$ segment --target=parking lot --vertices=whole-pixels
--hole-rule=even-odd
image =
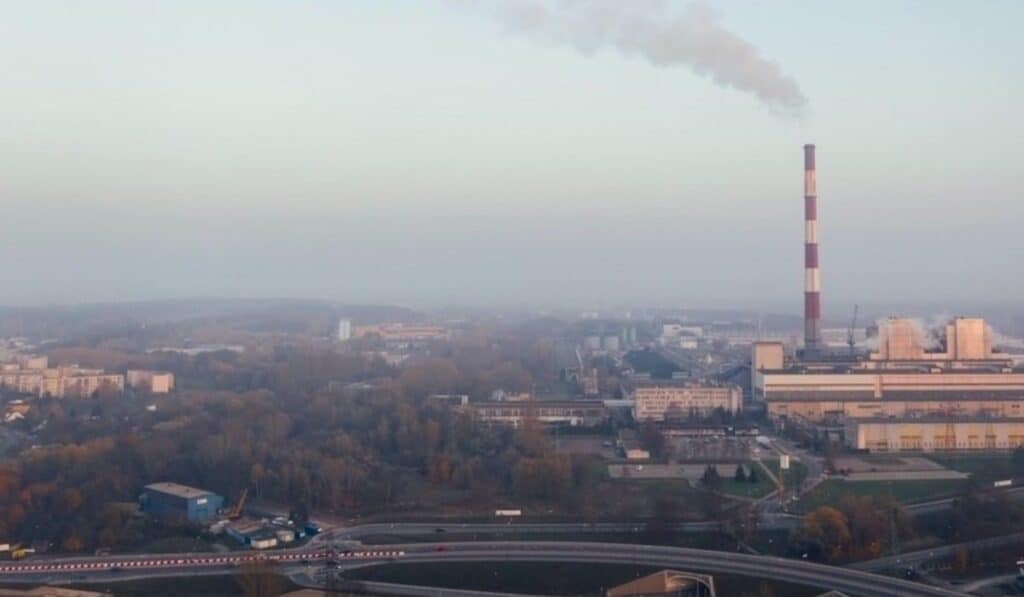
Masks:
[[[763,449],[759,447],[752,437],[737,437],[731,436],[707,437],[668,436],[668,442],[670,449],[670,461],[679,463],[696,462],[735,462],[746,461],[757,455],[755,449],[763,456],[768,456]]]

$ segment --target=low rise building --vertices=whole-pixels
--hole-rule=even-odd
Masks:
[[[129,387],[155,394],[163,394],[170,393],[174,388],[175,378],[173,373],[161,371],[143,370],[128,370],[126,374],[126,380]]]
[[[685,380],[646,380],[636,382],[633,394],[634,407],[633,414],[636,421],[665,421],[682,420],[707,416],[717,409],[736,414],[742,410],[742,391],[738,386],[729,384],[701,383]]]
[[[101,369],[93,369],[81,368],[76,365],[55,367],[35,368],[28,368],[17,362],[5,364],[0,371],[0,388],[13,392],[38,396],[67,397],[89,397],[100,391],[123,392],[125,384],[124,375],[108,373]],[[46,364],[46,357],[40,357],[41,361],[33,359],[24,362],[34,365]]]
[[[602,401],[543,401],[531,400],[515,402],[499,401],[472,402],[468,405],[469,411],[479,420],[490,423],[510,425],[517,427],[532,418],[543,424],[586,427],[598,426],[608,421],[608,412]]]
[[[237,541],[256,550],[270,549],[278,545],[278,537],[274,529],[261,521],[245,519],[233,522],[226,527],[225,532]]]
[[[468,405],[469,401],[469,396],[465,394],[433,394],[428,396],[427,400],[430,402],[441,405],[454,408],[462,408]]]
[[[1018,417],[997,419],[925,417],[921,418],[880,418],[848,419],[845,423],[845,441],[850,448],[875,452],[905,452],[1007,450],[1024,446],[1024,418]]]
[[[448,338],[448,332],[445,328],[438,326],[394,323],[366,325],[356,326],[352,332],[352,336],[356,338],[371,336],[377,336],[387,344],[409,344],[425,342],[433,340],[443,340]]]
[[[191,522],[202,522],[214,518],[223,507],[223,497],[212,492],[171,482],[161,482],[147,485],[139,498],[140,507],[144,513],[160,518],[171,520],[183,520]]]

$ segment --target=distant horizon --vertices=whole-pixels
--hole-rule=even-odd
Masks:
[[[767,305],[799,310],[803,284],[802,145],[817,145],[821,279],[824,310],[855,303],[982,304],[996,296],[1024,300],[1024,277],[1014,275],[1021,260],[1018,139],[1024,138],[1024,79],[1015,76],[1024,41],[1017,31],[1024,4],[998,0],[978,6],[948,1],[847,3],[597,0],[588,3],[406,1],[215,3],[154,2],[39,0],[11,5],[0,28],[0,64],[6,75],[5,107],[11,118],[0,147],[6,173],[0,185],[0,267],[11,282],[0,288],[1,304],[84,302],[200,295],[345,297],[362,303],[392,296],[407,304],[649,304]]]
[[[793,305],[789,309],[778,305],[762,305],[636,304],[622,304],[602,306],[579,304],[565,304],[551,305],[515,303],[497,304],[405,303],[393,300],[367,301],[351,301],[328,297],[272,296],[239,297],[197,295],[193,296],[171,296],[162,298],[52,303],[0,304],[0,317],[7,311],[83,310],[139,306],[184,305],[191,303],[214,302],[230,304],[261,303],[325,306],[338,310],[366,308],[398,309],[423,314],[431,314],[445,311],[499,314],[503,312],[531,313],[536,315],[551,314],[581,318],[586,314],[597,312],[599,318],[623,319],[627,311],[697,311],[769,316],[802,319],[799,305]],[[889,317],[974,317],[989,314],[1002,317],[1010,316],[1024,320],[1024,310],[1015,302],[966,303],[952,304],[948,302],[922,302],[856,303],[860,311],[860,325],[866,324],[864,317],[884,318]],[[848,325],[854,303],[847,303],[833,315],[826,309],[824,321],[831,327]]]

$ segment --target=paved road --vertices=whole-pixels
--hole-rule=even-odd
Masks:
[[[572,542],[473,542],[445,544],[404,546],[405,556],[393,560],[394,564],[423,563],[499,561],[526,561],[628,564],[683,569],[711,573],[746,575],[814,586],[868,596],[895,596],[899,595],[944,596],[964,595],[959,592],[845,568],[840,568],[800,561],[735,553],[683,548],[602,543]],[[353,568],[378,564],[370,561],[348,561],[344,567]]]
[[[1015,573],[1011,573],[980,579],[961,585],[960,590],[969,593],[974,593],[994,585],[1009,584],[1014,583],[1018,575]]]
[[[886,557],[849,564],[846,568],[868,571],[878,571],[897,568],[915,567],[928,561],[951,556],[955,552],[960,549],[966,549],[972,551],[1024,542],[1024,533],[1015,533],[1013,534],[961,543],[938,546],[933,548],[904,553]]]
[[[323,562],[330,555],[324,550],[315,550],[308,547],[270,552],[234,552],[227,554],[196,553],[149,555],[119,555],[88,557],[38,557],[18,562],[0,563],[0,578],[7,580],[31,579],[41,576],[91,576],[97,573],[107,574],[106,578],[118,578],[114,574],[125,573],[121,576],[139,576],[160,577],[164,571],[197,570],[235,570],[241,566],[262,561],[271,561],[283,566],[295,565],[302,566]],[[358,560],[388,561],[405,555],[402,550],[389,547],[378,549],[361,549],[336,554],[340,563]]]
[[[375,523],[342,528],[330,529],[317,536],[317,541],[322,542],[333,540],[357,540],[374,536],[397,536],[401,537],[432,536],[442,540],[445,534],[469,535],[476,534],[492,535],[497,534],[507,535],[526,534],[544,535],[577,534],[640,533],[646,529],[646,522],[604,523],[531,523],[513,522],[504,524],[497,523]],[[766,514],[759,524],[759,528],[765,530],[788,530],[799,526],[801,517],[783,514]],[[715,521],[679,524],[678,529],[685,532],[699,532],[716,531],[722,528],[722,523]]]
[[[379,550],[365,549],[339,554],[336,564],[340,570],[390,563],[427,563],[497,561],[525,561],[635,564],[649,566],[679,568],[704,572],[747,575],[840,590],[860,595],[931,595],[940,596],[963,595],[957,592],[880,576],[862,571],[771,557],[693,549],[605,543],[571,542],[511,542],[430,543],[395,546]],[[9,581],[20,580],[26,582],[112,581],[129,576],[136,578],[154,578],[195,574],[230,573],[245,563],[265,559],[277,562],[287,574],[308,577],[310,567],[323,564],[328,556],[327,552],[305,548],[276,553],[180,554],[169,556],[123,556],[64,558],[40,558],[30,561],[0,565],[0,576]]]

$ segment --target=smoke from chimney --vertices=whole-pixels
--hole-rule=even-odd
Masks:
[[[712,79],[716,84],[750,93],[775,112],[787,116],[801,117],[807,101],[794,79],[784,73],[777,64],[762,57],[753,45],[721,26],[714,11],[700,1],[689,4],[681,11],[673,10],[670,2],[654,0],[448,0],[449,5],[482,8],[499,18],[512,30],[557,43],[570,44],[586,55],[610,46],[627,55],[638,55],[657,66],[686,66],[699,75]]]

